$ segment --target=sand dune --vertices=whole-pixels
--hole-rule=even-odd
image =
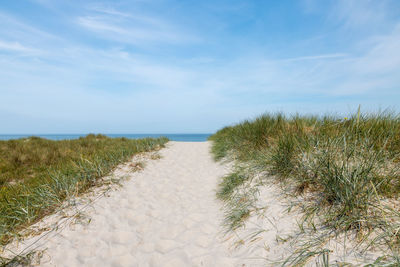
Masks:
[[[212,160],[209,150],[210,142],[191,143],[169,142],[166,149],[160,150],[161,160],[148,160],[143,171],[133,173],[123,168],[116,173],[120,176],[127,176],[121,187],[108,193],[106,197],[101,197],[84,209],[80,217],[66,227],[62,227],[50,234],[46,233],[26,240],[13,251],[20,250],[41,238],[39,242],[35,243],[35,248],[43,250],[40,266],[261,266],[260,259],[249,259],[251,253],[241,253],[232,249],[230,244],[221,233],[222,229],[221,225],[222,219],[221,204],[215,199],[215,190],[218,179],[229,171],[228,167],[220,165]],[[47,218],[41,223],[42,227],[55,220],[60,223],[59,215]],[[81,199],[75,209],[87,204]]]
[[[135,156],[130,163],[125,164],[115,171],[113,175],[119,182],[121,186],[102,186],[83,196],[69,201],[71,205],[37,223],[27,231],[45,229],[41,234],[27,238],[21,242],[12,242],[2,254],[9,257],[16,253],[34,251],[33,263],[43,266],[183,266],[236,266],[240,267],[261,266],[279,266],[298,246],[300,240],[284,241],[298,231],[299,212],[295,211],[288,212],[288,202],[278,187],[272,184],[259,188],[257,205],[259,211],[251,215],[244,227],[224,235],[222,203],[216,199],[217,184],[221,177],[232,170],[229,164],[222,165],[212,160],[209,142],[169,142],[166,148],[158,152],[162,158],[153,161],[154,152]],[[332,240],[325,245],[332,251],[331,259],[359,263],[364,262],[364,256],[360,258],[349,242],[339,242]],[[140,168],[139,162],[145,162],[145,167],[140,171],[131,171]],[[312,260],[306,266],[316,266],[316,261]],[[377,255],[370,254],[368,260],[375,259]]]

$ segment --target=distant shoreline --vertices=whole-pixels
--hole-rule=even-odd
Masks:
[[[157,138],[163,136],[167,137],[171,141],[196,142],[200,142],[207,141],[207,138],[212,134],[210,133],[186,134],[155,134],[149,133],[147,134],[103,134],[109,137],[123,137],[131,139],[139,139],[148,137],[153,138]],[[0,134],[0,140],[7,140],[25,138],[32,136],[35,136],[51,140],[66,140],[77,139],[85,136],[88,134]]]

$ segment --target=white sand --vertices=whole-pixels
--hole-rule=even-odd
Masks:
[[[219,178],[228,172],[228,168],[214,162],[209,152],[210,142],[189,143],[169,142],[166,149],[160,151],[161,159],[148,161],[143,171],[131,173],[121,170],[118,175],[128,175],[129,179],[124,182],[122,187],[109,193],[107,197],[102,197],[85,209],[81,221],[87,223],[74,223],[43,236],[47,233],[26,240],[16,248],[12,247],[13,251],[20,250],[42,237],[33,247],[44,250],[40,266],[204,266],[258,266],[254,260],[248,259],[248,253],[242,254],[229,249],[229,241],[223,241],[221,222],[223,218],[221,203],[215,199],[215,189]],[[48,223],[56,219],[44,219]],[[84,205],[79,203],[78,208]]]
[[[89,195],[75,199],[74,205],[46,218],[30,229],[47,227],[53,229],[27,239],[20,243],[12,242],[2,254],[10,256],[11,251],[17,253],[33,249],[44,251],[40,260],[40,266],[208,266],[278,266],[277,262],[291,255],[298,245],[300,240],[284,241],[297,231],[301,214],[295,211],[287,212],[287,200],[279,194],[279,188],[273,185],[261,187],[256,206],[260,207],[259,212],[253,213],[244,227],[224,237],[221,224],[223,219],[222,203],[215,199],[216,186],[221,177],[230,171],[229,166],[216,163],[212,160],[209,142],[191,143],[169,142],[166,148],[160,151],[162,158],[157,160],[145,159],[146,165],[143,171],[131,173],[132,163],[126,164],[113,174],[123,178],[122,186],[102,194],[105,188],[97,188]],[[345,261],[353,258],[352,262],[356,263],[351,244],[345,248],[342,244],[333,242],[328,245],[332,252],[331,259]],[[143,156],[136,156],[131,162],[143,161]],[[82,209],[72,220],[71,215]],[[307,266],[315,266],[315,261],[311,261]]]

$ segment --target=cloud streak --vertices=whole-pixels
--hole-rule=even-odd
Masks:
[[[0,40],[0,50],[10,51],[15,52],[21,52],[30,53],[38,51],[36,50],[22,45],[18,42],[8,42]]]
[[[286,62],[300,61],[309,60],[316,60],[327,59],[338,58],[342,58],[347,56],[347,54],[341,53],[336,53],[334,54],[327,54],[308,56],[297,57],[291,58],[282,59],[279,61]]]
[[[89,11],[95,14],[78,17],[76,20],[77,24],[86,29],[95,33],[99,37],[119,42],[123,44],[146,45],[150,43],[160,43],[181,44],[198,42],[199,38],[188,32],[186,32],[173,25],[169,22],[157,17],[141,14],[141,15],[122,12],[112,8],[96,7],[90,7]]]

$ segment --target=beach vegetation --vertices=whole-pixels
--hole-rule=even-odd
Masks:
[[[216,160],[231,159],[241,166],[242,177],[236,173],[223,177],[217,195],[222,200],[229,204],[225,206],[234,210],[238,205],[233,196],[238,192],[242,192],[244,177],[248,180],[253,176],[262,173],[264,183],[278,183],[288,195],[299,197],[304,200],[297,203],[303,211],[305,220],[312,229],[325,229],[316,240],[322,240],[315,246],[308,246],[301,257],[296,256],[296,261],[290,261],[285,264],[298,264],[317,254],[324,257],[324,263],[330,258],[323,249],[320,254],[315,252],[327,238],[350,232],[355,233],[358,241],[368,247],[384,247],[388,252],[379,261],[388,264],[398,264],[400,248],[400,212],[398,199],[400,195],[400,116],[387,111],[378,113],[362,114],[359,109],[356,114],[343,118],[338,116],[287,116],[281,113],[275,114],[265,114],[254,119],[244,121],[236,125],[223,128],[209,138],[213,141],[212,152]],[[226,220],[235,220],[235,217],[226,216]],[[248,192],[253,185],[247,182]]]
[[[129,161],[134,154],[161,149],[169,139],[163,137],[159,138],[148,138],[136,140],[125,138],[112,138],[102,135],[89,134],[85,137],[73,140],[63,140],[55,141],[32,136],[33,137],[4,141],[0,141],[0,244],[5,246],[13,237],[18,237],[20,230],[34,223],[59,208],[65,200],[76,196],[101,183],[101,178],[111,173],[119,164]],[[134,168],[143,168],[143,163],[137,163]]]

